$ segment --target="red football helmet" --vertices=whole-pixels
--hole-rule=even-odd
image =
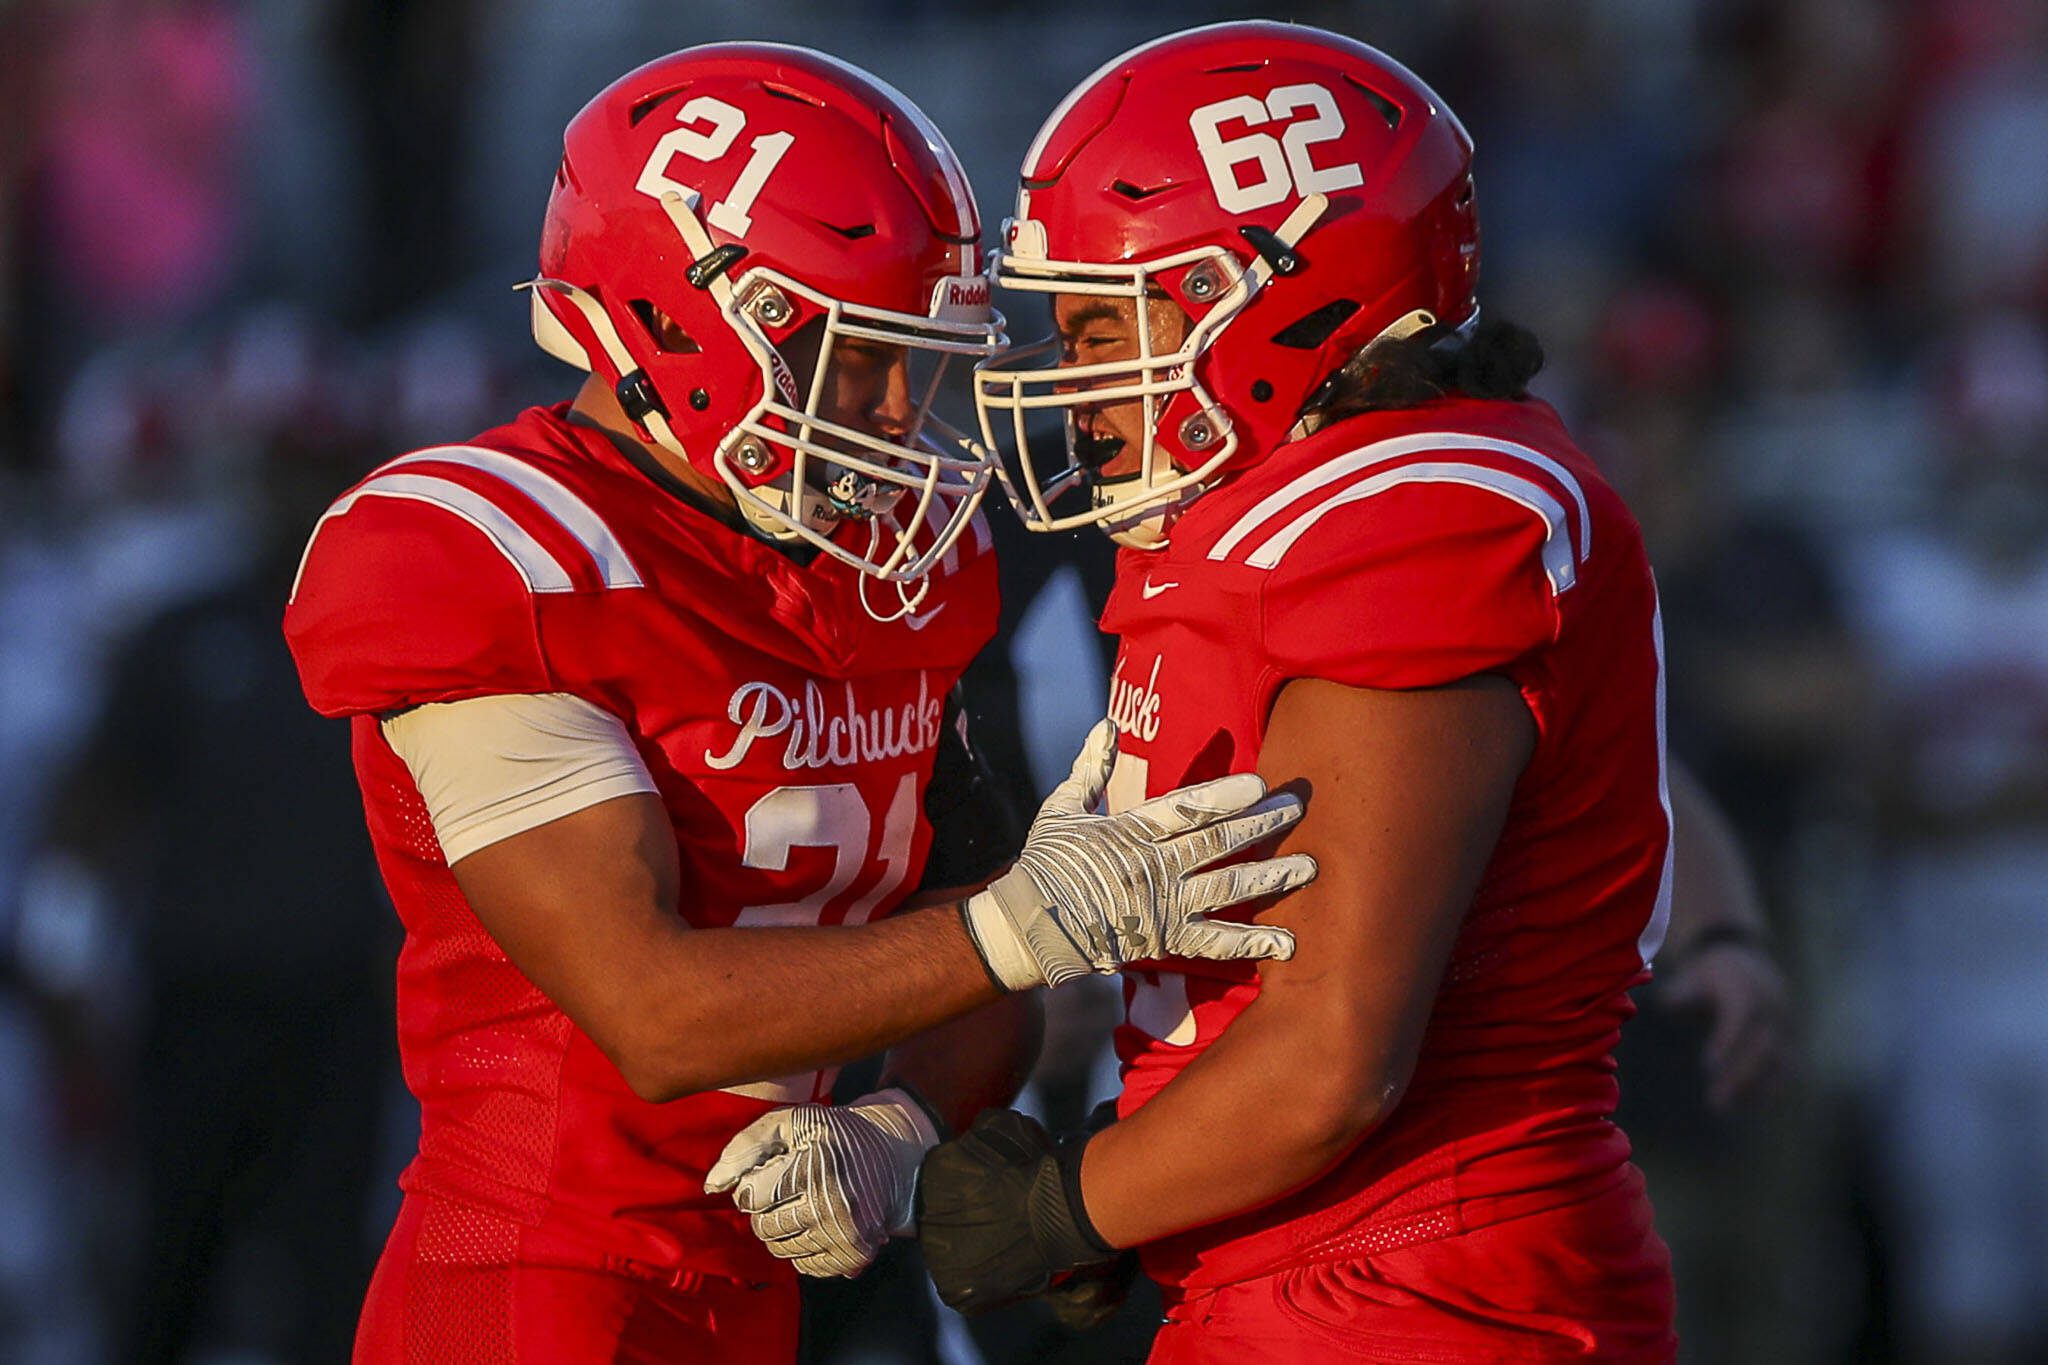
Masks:
[[[1367,45],[1308,27],[1235,21],[1167,36],[1114,58],[1068,95],[1042,127],[1025,158],[1017,207],[998,259],[998,282],[1012,290],[1175,301],[1191,323],[1178,346],[1155,345],[1147,306],[1137,304],[1138,358],[1059,369],[1056,337],[978,366],[975,389],[984,438],[993,447],[999,414],[1013,426],[1018,468],[1003,481],[1029,527],[1047,531],[1100,522],[1124,544],[1158,546],[1178,509],[1224,474],[1260,461],[1289,435],[1310,395],[1367,343],[1439,322],[1463,326],[1476,318],[1478,236],[1469,135],[1441,99],[1402,65]],[[1133,479],[1091,481],[1074,453],[1073,406],[1141,398],[1147,431],[1141,471]],[[1042,477],[1024,428],[1029,412],[1068,409],[1068,456],[1059,472]],[[1064,494],[1092,484],[1091,506],[1064,515],[1052,506]]]
[[[905,98],[880,80],[814,50],[737,42],[692,48],[652,61],[615,81],[571,120],[543,231],[532,313],[535,338],[550,354],[604,377],[644,436],[729,485],[751,524],[779,540],[803,540],[884,580],[904,585],[922,579],[964,529],[986,487],[993,463],[976,444],[929,413],[948,356],[992,356],[1005,341],[982,260],[978,211],[962,166],[935,126]],[[850,338],[903,348],[914,360],[914,421],[878,435],[819,417],[835,341]],[[784,353],[799,333],[816,342],[816,363],[795,375]]]

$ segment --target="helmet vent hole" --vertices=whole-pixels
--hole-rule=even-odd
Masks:
[[[1320,348],[1341,325],[1359,310],[1360,305],[1350,299],[1337,299],[1311,312],[1284,328],[1272,338],[1274,344],[1287,348],[1307,351]]]
[[[629,126],[637,127],[642,121],[672,95],[677,93],[676,88],[656,92],[645,97],[631,106],[628,112]]]
[[[1256,61],[1207,69],[1206,74],[1229,74],[1253,72],[1264,69],[1266,64],[1262,61]]]
[[[1134,202],[1138,202],[1163,192],[1172,186],[1162,185],[1150,187],[1142,187],[1121,179],[1114,180],[1110,187],[1113,192]]]
[[[769,81],[763,81],[760,86],[766,94],[778,98],[818,108],[826,107],[823,100],[785,84]]]
[[[1348,74],[1344,78],[1370,100],[1381,114],[1390,129],[1398,129],[1402,120],[1402,112],[1399,106],[1385,96],[1363,84]]]
[[[873,223],[866,223],[843,227],[822,219],[815,219],[820,225],[848,240],[860,240],[874,235],[877,229]]]

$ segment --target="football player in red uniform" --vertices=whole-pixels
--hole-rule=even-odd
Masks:
[[[1306,856],[1196,871],[1292,821],[1300,804],[1245,775],[1117,816],[1094,813],[1115,750],[1105,726],[1034,823],[1009,872],[967,895],[1015,850],[987,839],[973,761],[948,694],[995,622],[994,569],[977,509],[989,461],[930,414],[943,362],[998,347],[973,202],[957,159],[922,113],[874,78],[807,49],[728,44],[675,53],[620,78],[571,121],[546,220],[531,313],[540,344],[591,375],[573,403],[532,410],[466,444],[421,450],[385,464],[335,502],[312,533],[284,624],[310,701],[324,714],[352,716],[355,760],[380,866],[408,933],[397,970],[400,1052],[423,1122],[402,1209],[368,1295],[356,1356],[369,1361],[790,1360],[796,1327],[793,1260],[812,1249],[772,1223],[810,1205],[757,1177],[731,1203],[714,1161],[734,1132],[794,1101],[753,1145],[792,1173],[828,1147],[867,1221],[846,1236],[877,1240],[908,1220],[910,1175],[945,1127],[1011,1095],[1036,1034],[1024,990],[1173,950],[1224,957],[1286,953],[1286,931],[1207,922],[1204,913],[1312,876]],[[842,1111],[825,1104],[835,1065],[904,1040],[879,1092]],[[890,916],[919,887],[931,909]]]
[[[1635,522],[1547,405],[1525,393],[1542,353],[1528,332],[1478,315],[1479,238],[1468,135],[1443,101],[1398,63],[1362,44],[1307,28],[1237,22],[1161,38],[1111,61],[1058,105],[1029,149],[997,279],[1051,297],[1057,337],[977,368],[983,422],[1018,441],[1014,499],[1037,530],[1097,523],[1125,546],[1102,626],[1121,638],[1110,709],[1121,738],[1109,808],[1221,773],[1252,772],[1314,792],[1288,843],[1317,857],[1320,879],[1270,914],[1299,937],[1299,960],[1259,967],[1164,960],[1127,971],[1119,1121],[1060,1144],[1023,1116],[995,1112],[925,1160],[918,1197],[923,1250],[944,1296],[961,1307],[1001,1302],[1135,1247],[1167,1299],[1153,1360],[1664,1360],[1674,1355],[1670,1265],[1615,1110],[1613,1046],[1666,927],[1670,860],[1656,595]],[[1065,413],[1065,457],[1031,450],[1026,414]]]

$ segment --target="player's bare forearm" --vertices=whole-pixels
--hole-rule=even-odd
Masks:
[[[637,1094],[660,1100],[868,1056],[1013,991],[1066,981],[1167,949],[1223,959],[1271,956],[1292,948],[1283,931],[1206,922],[1206,913],[1310,878],[1314,865],[1305,858],[1249,863],[1193,878],[1196,867],[1268,838],[1299,818],[1300,803],[1267,799],[1262,781],[1242,774],[1192,786],[1123,814],[1095,815],[1115,751],[1104,721],[1041,810],[1014,868],[962,905],[916,910],[861,927],[688,929],[676,910],[683,895],[675,836],[659,798],[640,793],[599,803],[470,853],[453,864],[454,876],[485,929],[516,965],[613,1060]],[[1032,840],[1042,838],[1058,855],[1040,849],[1034,873]]]
[[[1289,1040],[1295,1030],[1262,1028],[1252,1009],[1233,1022],[1225,1037],[1237,1046],[1214,1045],[1138,1113],[1103,1130],[1089,1144],[1084,1157],[1082,1189],[1090,1217],[1099,1234],[1113,1246],[1133,1246],[1265,1205],[1325,1173],[1391,1109],[1396,1096],[1388,1096],[1382,1109],[1302,1075],[1319,1048],[1313,1040]]]
[[[677,914],[680,876],[672,832],[658,800],[637,795],[602,803],[474,853],[455,866],[458,883],[501,949],[612,1059],[638,1094],[658,1100],[848,1061],[877,1051],[1000,998],[954,909],[944,905],[857,927],[690,930]]]
[[[1003,998],[960,927],[957,910],[950,907],[912,912],[858,928],[710,930],[690,932],[675,961],[678,994],[660,1023],[643,1034],[643,1054],[655,1058],[654,1085],[666,1098],[866,1057]]]
[[[954,1131],[963,1131],[982,1110],[1009,1104],[1023,1086],[1038,1055],[1044,1032],[1043,1006],[1037,992],[1011,995],[917,1036],[891,1049],[883,1071],[883,1084],[909,1083]]]
[[[955,1131],[963,1129],[981,1110],[1008,1104],[1023,1086],[1042,1046],[1044,1027],[1043,1003],[1036,993],[1013,994],[892,1047],[885,1061],[881,1084],[908,1083]],[[906,909],[955,906],[981,886],[965,885],[937,890],[921,890],[907,902]]]
[[[1130,1246],[1256,1208],[1324,1174],[1393,1110],[1409,1081],[1451,949],[1504,822],[1516,780],[1534,745],[1534,726],[1511,683],[1481,677],[1427,692],[1375,692],[1312,682],[1289,683],[1274,707],[1259,767],[1270,783],[1303,778],[1312,788],[1307,814],[1283,845],[1316,856],[1320,877],[1261,916],[1296,932],[1295,959],[1261,965],[1262,994],[1142,1110],[1098,1135],[1086,1149],[1081,1187],[1098,1234],[1117,1246]]]
[[[1794,1048],[1789,984],[1771,949],[1766,917],[1749,862],[1728,819],[1681,764],[1668,766],[1675,852],[1670,924],[1658,965],[1658,983],[1645,997],[1663,1009],[1700,1015],[1708,1024],[1701,1059],[1709,1103],[1725,1111],[1768,1088],[1788,1063]]]
[[[1670,923],[1665,948],[1674,959],[1682,959],[1694,941],[1712,929],[1717,936],[1733,932],[1761,940],[1767,935],[1766,921],[1750,864],[1728,819],[1684,765],[1674,760],[1668,764],[1667,775],[1673,818],[1674,860]]]

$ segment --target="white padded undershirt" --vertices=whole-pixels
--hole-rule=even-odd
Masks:
[[[449,865],[487,846],[601,802],[625,795],[658,790],[621,721],[603,708],[567,693],[492,696],[418,706],[381,720],[383,736],[410,771],[427,809]]]

